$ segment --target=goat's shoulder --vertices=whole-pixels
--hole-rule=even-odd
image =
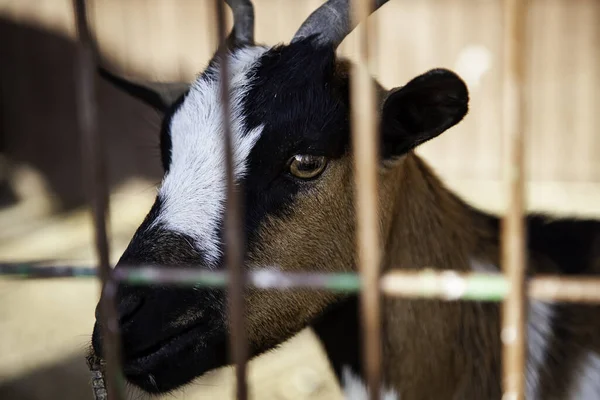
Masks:
[[[573,275],[578,274],[600,274],[600,220],[587,219],[570,217],[566,218],[557,218],[542,214],[532,214],[527,217],[527,225],[528,249],[549,258],[555,265],[561,274]]]
[[[542,213],[529,213],[525,217],[526,250],[530,257],[529,273],[545,273],[565,275],[590,275],[600,274],[600,219],[569,217],[559,217]],[[491,213],[487,213],[472,207],[468,207],[473,214],[477,216],[476,221],[483,221],[483,228],[478,231],[484,243],[489,243],[494,247],[500,244],[500,230],[502,222],[500,217]]]
[[[547,317],[544,322],[533,314],[530,324],[532,338],[542,336],[546,339],[536,344],[531,341],[529,350],[535,352],[537,345],[542,345],[544,355],[538,375],[541,379],[536,390],[541,398],[600,398],[600,318],[600,306],[593,304],[553,303],[538,303],[546,312]],[[527,217],[526,222],[528,251],[539,260],[549,260],[551,265],[543,262],[536,264],[533,272],[566,275],[594,275],[600,273],[600,221],[591,219],[568,217],[559,218],[541,214],[532,214]]]

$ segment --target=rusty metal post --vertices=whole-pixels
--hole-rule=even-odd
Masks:
[[[378,123],[376,113],[376,93],[368,68],[370,59],[369,46],[373,44],[376,38],[367,18],[374,9],[374,2],[370,0],[351,0],[352,17],[357,25],[356,43],[359,57],[359,61],[353,65],[350,82],[352,111],[351,120],[352,141],[354,156],[355,188],[357,220],[357,239],[358,265],[362,280],[361,305],[363,336],[363,355],[366,375],[369,387],[369,398],[379,399],[381,376],[381,320],[379,282],[381,253],[379,238],[378,205]]]
[[[98,259],[98,265],[102,286],[100,310],[103,321],[104,358],[106,359],[107,394],[109,399],[123,399],[124,386],[121,374],[119,355],[120,349],[117,314],[114,302],[114,296],[116,292],[116,285],[111,275],[112,270],[109,264],[109,246],[107,234],[106,221],[108,210],[108,192],[104,159],[104,144],[97,128],[97,115],[95,85],[96,62],[93,44],[88,24],[85,0],[73,0],[76,25],[79,40],[78,44],[76,74],[76,90],[78,121],[82,137],[83,170],[85,174],[85,180],[92,205],[96,248]]]
[[[525,93],[525,25],[527,6],[527,0],[504,0],[504,81],[503,126],[507,153],[505,157],[505,180],[509,195],[508,209],[502,225],[502,268],[510,283],[510,290],[503,304],[501,337],[503,345],[503,381],[504,399],[517,400],[524,399],[525,384],[526,342],[525,324],[526,320],[525,271],[526,261],[524,211],[524,139],[526,126]]]
[[[217,26],[218,32],[221,79],[221,101],[223,116],[224,137],[227,183],[227,197],[224,236],[225,234],[225,257],[229,274],[228,290],[229,294],[228,298],[230,327],[230,346],[232,358],[235,364],[236,386],[237,399],[242,400],[247,399],[246,367],[248,355],[244,316],[244,284],[245,280],[244,261],[244,237],[242,220],[243,216],[239,192],[235,182],[230,113],[228,53],[225,44],[226,35],[225,28],[226,24],[223,0],[216,0]]]

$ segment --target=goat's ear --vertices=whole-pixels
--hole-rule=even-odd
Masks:
[[[466,114],[468,110],[468,90],[461,78],[451,71],[443,69],[435,69],[413,79],[405,86],[392,90],[384,101],[382,112],[381,126],[382,142],[382,155],[384,159],[398,157],[410,151],[419,145],[437,136],[460,121]]]
[[[166,83],[158,82],[135,82],[128,80],[113,73],[102,67],[98,67],[98,71],[99,75],[114,86],[159,111],[164,112],[182,95],[187,92],[190,84],[181,82]]]

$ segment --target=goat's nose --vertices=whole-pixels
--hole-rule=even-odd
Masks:
[[[119,317],[119,324],[125,324],[134,315],[141,309],[144,304],[145,300],[145,296],[141,295],[141,293],[134,292],[123,294],[118,297],[117,310]]]
[[[132,290],[128,287],[120,285],[118,292],[114,300],[115,302],[119,324],[122,324],[129,320],[143,305],[145,301],[145,297],[138,291]],[[101,317],[102,299],[98,303],[95,310],[95,317],[98,321]]]
[[[134,316],[141,312],[146,301],[146,297],[143,292],[136,288],[131,288],[120,284],[115,299],[119,329],[122,334],[130,330],[134,320]],[[101,326],[106,322],[102,320],[102,314],[101,312],[103,303],[102,298],[95,309],[96,321],[92,337],[92,343],[95,353],[100,356],[103,354],[102,331]]]

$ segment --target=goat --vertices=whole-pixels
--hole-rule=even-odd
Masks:
[[[270,47],[253,43],[253,8],[249,1],[228,1],[234,12],[234,28],[227,41],[230,75],[231,112],[236,181],[243,187],[244,226],[246,238],[245,269],[276,265],[287,271],[350,272],[356,268],[353,162],[350,134],[349,61],[336,57],[336,47],[353,28],[347,0],[329,0],[310,15],[289,44]],[[458,271],[499,270],[499,217],[476,209],[448,189],[413,150],[459,123],[468,112],[469,91],[459,76],[447,69],[433,69],[388,92],[379,85],[379,157],[378,216],[384,254],[382,269],[434,266]],[[161,135],[162,161],[165,173],[155,202],[116,266],[149,264],[190,265],[210,269],[223,268],[223,220],[226,183],[219,88],[221,59],[215,56],[192,84],[167,86],[168,92],[103,71],[103,76],[115,85],[164,113]],[[383,301],[384,384],[403,399],[497,399],[502,397],[499,304],[388,298]],[[227,365],[228,325],[224,292],[176,287],[138,287],[119,285],[117,300],[123,344],[123,369],[128,382],[151,394],[174,390],[209,371]],[[600,320],[597,306],[532,302],[529,312],[526,389],[528,399],[600,399]],[[357,296],[309,290],[269,291],[249,289],[246,296],[247,333],[252,357],[268,351],[309,325],[321,340],[337,377],[362,376],[360,347],[361,335]],[[565,219],[551,220],[542,215],[527,215],[527,273],[596,274],[600,269],[600,221]],[[95,321],[91,351],[94,357],[102,358],[100,320]]]

